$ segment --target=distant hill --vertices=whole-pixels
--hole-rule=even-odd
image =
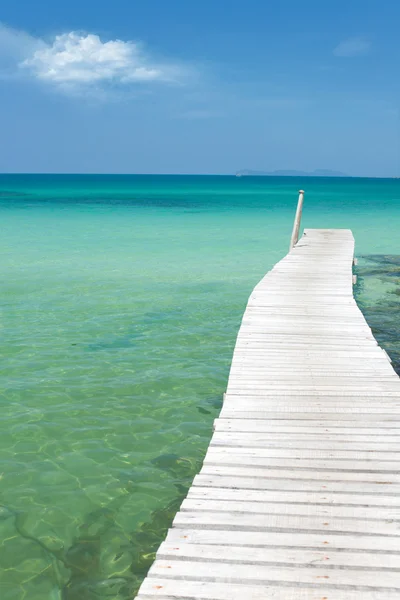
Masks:
[[[265,171],[257,171],[244,169],[246,170],[237,171],[236,176],[278,176],[285,177],[289,176],[298,177],[348,177],[347,174],[342,172],[324,169],[319,169],[312,172],[308,172],[292,170],[278,170],[270,172]]]

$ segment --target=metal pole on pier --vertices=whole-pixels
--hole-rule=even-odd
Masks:
[[[303,203],[304,199],[304,191],[300,189],[299,194],[298,203],[294,222],[292,234],[290,244],[289,251],[291,251],[298,241],[299,237],[299,233],[302,214]]]

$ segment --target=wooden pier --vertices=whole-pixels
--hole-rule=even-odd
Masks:
[[[385,351],[379,347],[353,297],[353,236],[350,230],[306,230],[299,242],[254,289],[247,306],[237,340],[224,402],[201,472],[197,476],[136,598],[141,600],[400,600],[400,382]]]

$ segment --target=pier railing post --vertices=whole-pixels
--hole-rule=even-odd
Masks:
[[[299,232],[302,214],[303,203],[304,199],[304,191],[300,189],[299,194],[298,203],[294,222],[292,234],[290,244],[289,251],[291,251],[298,241],[299,236]]]

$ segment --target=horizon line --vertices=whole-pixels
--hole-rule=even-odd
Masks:
[[[9,171],[11,172],[0,172],[0,177],[13,175],[30,176],[90,176],[107,177],[111,176],[130,177],[231,177],[239,179],[245,178],[250,178],[269,179],[273,178],[306,179],[400,179],[400,177],[395,175],[390,176],[358,175],[312,175],[288,175],[270,174],[264,175],[260,174],[244,175],[237,175],[241,171],[234,173],[177,173],[150,172],[146,173],[134,172],[130,173],[114,172],[105,173],[101,172],[38,172]]]

